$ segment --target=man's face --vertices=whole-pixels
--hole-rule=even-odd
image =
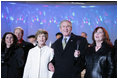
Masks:
[[[87,38],[86,34],[85,33],[81,33],[81,36],[85,38]]]
[[[62,31],[63,36],[69,36],[71,34],[72,28],[70,23],[65,21],[66,22],[62,22],[60,28],[61,33]]]
[[[18,41],[19,39],[20,41],[23,36],[22,31],[20,29],[16,29],[14,33],[17,37]]]
[[[36,40],[36,39],[32,37],[33,38],[29,38],[28,41],[33,44]]]
[[[60,35],[58,35],[57,34],[56,39],[58,39],[62,36]]]

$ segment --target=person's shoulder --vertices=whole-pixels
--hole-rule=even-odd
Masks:
[[[22,42],[25,47],[28,47],[31,48],[35,46],[31,43],[27,42],[23,40],[23,42]]]
[[[34,45],[28,42],[23,40],[23,44],[28,45]]]
[[[51,47],[47,46],[44,47],[49,51],[53,51],[53,49]]]
[[[39,48],[37,47],[39,46],[36,46],[32,48],[28,51],[33,51]]]
[[[87,39],[79,35],[77,35],[72,33],[71,36],[76,39],[82,40],[86,40]]]
[[[55,45],[61,42],[63,37],[60,38],[55,41],[54,42],[52,45]]]

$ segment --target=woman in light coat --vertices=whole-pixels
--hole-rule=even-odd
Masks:
[[[29,50],[28,56],[24,70],[23,78],[50,78],[52,76],[53,72],[50,72],[47,67],[48,64],[51,59],[52,61],[53,56],[54,52],[53,54],[53,49],[47,46],[45,45],[47,44],[45,44],[48,38],[48,32],[44,30],[38,30],[36,34],[36,39],[38,43],[38,44],[37,46]]]

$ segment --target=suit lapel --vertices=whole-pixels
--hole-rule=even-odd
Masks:
[[[67,50],[71,45],[72,47],[73,41],[73,37],[72,34],[68,42],[67,43],[67,44],[64,50]]]
[[[62,37],[58,40],[57,47],[60,54],[61,55],[62,55],[67,52],[65,51],[68,50],[70,46],[72,46],[74,41],[73,36],[73,34],[71,34],[71,36],[66,45],[65,49],[63,49],[62,42],[63,37]]]
[[[62,42],[62,38],[58,40],[57,47],[59,52],[62,53],[63,51]]]

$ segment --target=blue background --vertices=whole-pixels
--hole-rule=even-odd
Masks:
[[[49,37],[47,43],[48,44],[53,42],[57,39],[56,38],[55,34],[60,31],[59,28],[59,22],[66,19],[71,21],[72,23],[73,28],[72,32],[76,34],[77,35],[81,35],[81,32],[85,32],[88,34],[88,38],[87,39],[89,43],[92,43],[92,33],[95,28],[99,26],[101,26],[105,28],[108,32],[111,40],[113,44],[114,41],[117,37],[117,5],[115,4],[107,4],[102,5],[98,4],[97,5],[93,4],[89,5],[83,4],[85,5],[79,4],[71,4],[71,2],[68,4],[61,3],[50,2],[44,3],[46,2],[41,3],[40,1],[38,2],[13,2],[1,1],[1,35],[2,37],[4,33],[9,31],[13,32],[14,28],[19,26],[23,28],[24,30],[24,35],[23,39],[27,41],[27,36],[36,33],[38,29],[44,29],[49,32]]]

